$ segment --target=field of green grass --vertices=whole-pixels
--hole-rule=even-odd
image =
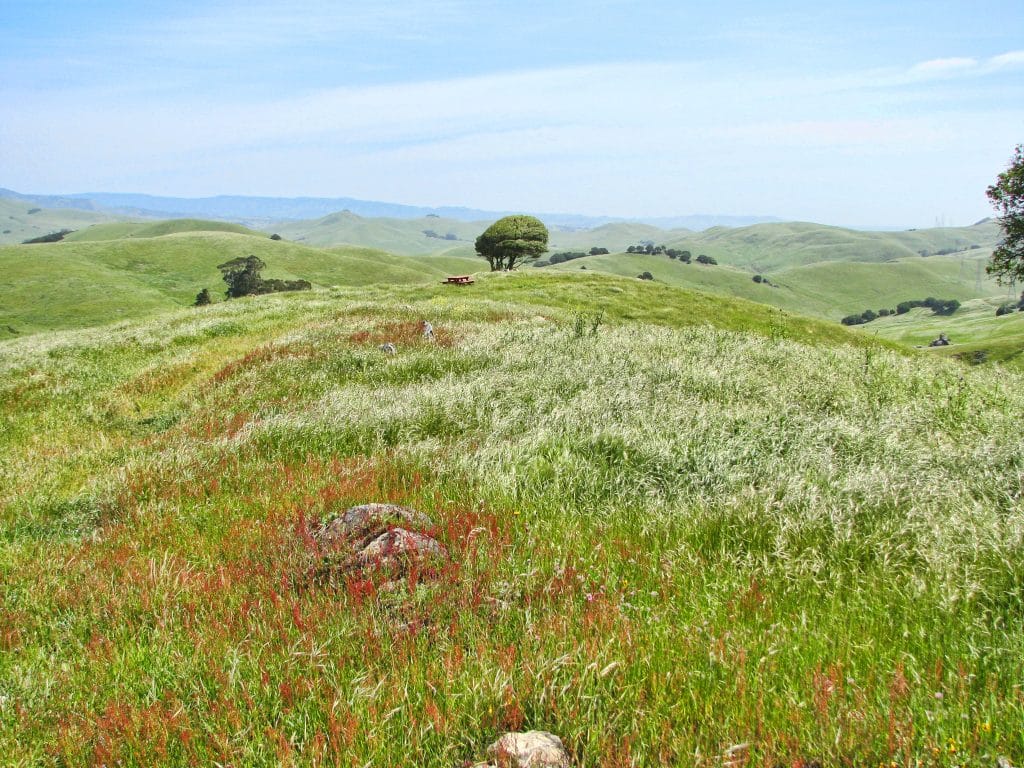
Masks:
[[[873,336],[748,302],[607,275],[534,270],[486,277],[464,290],[431,284],[346,288],[248,298],[92,329],[45,333],[0,343],[0,749],[6,765],[458,766],[475,761],[503,730],[545,729],[559,734],[579,766],[857,765],[962,766],[1024,761],[1024,532],[1019,414],[1024,411],[1024,376],[993,366],[973,367],[877,342]],[[389,585],[371,574],[327,584],[310,580],[310,527],[354,504],[395,501],[428,513],[450,558]],[[417,330],[425,318],[435,325],[433,342]]]

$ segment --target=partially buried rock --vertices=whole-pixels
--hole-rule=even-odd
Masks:
[[[321,561],[316,571],[320,577],[330,577],[354,571],[386,569],[393,575],[402,575],[410,561],[431,558],[446,558],[448,552],[437,540],[425,532],[433,528],[433,521],[426,515],[411,508],[385,503],[371,503],[354,507],[326,521],[312,532],[313,538],[317,545]]]
[[[491,766],[498,768],[571,768],[572,761],[559,736],[543,731],[529,731],[521,733],[507,733],[502,736],[488,748],[487,753]]]

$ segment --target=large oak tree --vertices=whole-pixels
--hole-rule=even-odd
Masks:
[[[987,268],[988,273],[995,275],[998,281],[1002,284],[1024,282],[1024,143],[1016,147],[1014,156],[1007,170],[999,175],[995,184],[987,188],[987,195],[999,214],[998,220],[1003,230],[1003,240],[993,252],[991,261]]]
[[[476,253],[488,261],[491,271],[508,270],[514,269],[516,265],[528,259],[535,259],[547,250],[549,233],[543,223],[534,217],[523,215],[515,215],[502,218],[493,224],[476,239]]]

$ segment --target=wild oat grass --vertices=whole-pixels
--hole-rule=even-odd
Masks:
[[[596,335],[578,335],[553,279],[513,278],[490,300],[410,290],[392,300],[338,293],[243,302],[111,329],[49,335],[0,346],[0,465],[6,481],[0,492],[0,752],[12,765],[457,765],[477,757],[503,729],[540,728],[558,733],[581,765],[991,765],[999,754],[1024,760],[1022,503],[1021,376],[996,368],[971,368],[875,346],[816,340],[812,327],[784,318],[734,328],[679,322],[687,308],[663,306],[651,323],[624,319],[611,308]],[[371,499],[406,503],[430,514],[453,560],[432,578],[384,592],[371,579],[322,590],[302,581],[307,523]],[[409,329],[428,316],[443,343],[430,343]],[[394,357],[376,349],[384,335],[398,339]],[[599,280],[561,284],[596,292]]]

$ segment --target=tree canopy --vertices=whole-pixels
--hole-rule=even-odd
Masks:
[[[1007,169],[997,177],[996,183],[987,189],[987,194],[992,204],[999,214],[998,219],[1003,231],[1003,240],[993,252],[990,263],[987,268],[988,273],[994,275],[1000,283],[1010,284],[1024,280],[1024,143],[1016,146],[1014,155]]]
[[[227,286],[226,297],[231,298],[277,292],[304,290],[311,290],[312,284],[305,280],[262,279],[261,272],[267,265],[253,254],[247,257],[240,257],[218,265]]]
[[[525,215],[514,215],[505,217],[495,222],[476,239],[476,253],[488,261],[491,271],[514,269],[516,265],[528,259],[535,259],[547,250],[549,233],[543,223],[534,217]]]
[[[218,265],[218,269],[222,272],[222,276],[228,287],[226,292],[227,298],[234,298],[258,293],[262,282],[260,272],[267,266],[264,262],[253,254],[247,257],[239,257]]]

